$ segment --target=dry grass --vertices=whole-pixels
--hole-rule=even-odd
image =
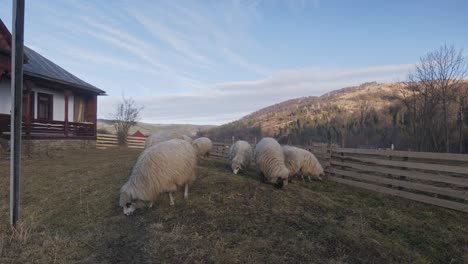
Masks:
[[[142,210],[130,217],[125,217],[117,204],[119,188],[125,181],[139,151],[121,150],[94,150],[84,153],[69,153],[66,158],[25,160],[22,182],[22,222],[15,231],[8,226],[8,163],[0,160],[0,263],[293,263],[463,263],[467,261],[468,243],[468,216],[462,213],[377,194],[329,182],[303,183],[297,180],[286,189],[280,190],[259,183],[254,172],[236,176],[229,172],[227,163],[202,160],[198,170],[198,179],[192,189],[188,201],[184,201],[180,192],[175,196],[176,207],[170,207],[168,197],[164,194],[154,208]]]

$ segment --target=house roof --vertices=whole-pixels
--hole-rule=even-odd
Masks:
[[[24,52],[25,62],[23,65],[24,76],[28,77],[32,77],[52,82],[95,93],[99,95],[105,95],[105,91],[102,90],[80,79],[59,66],[30,48],[24,45]],[[11,56],[11,34],[6,27],[0,18],[0,51],[7,52],[8,56]]]
[[[137,131],[131,136],[136,137],[146,137],[143,133],[138,130],[139,131]]]
[[[35,77],[46,79],[50,81],[54,81],[63,83],[71,86],[90,91],[100,94],[105,94],[105,91],[102,90],[80,79],[74,75],[70,73],[51,61],[28,47],[24,46],[24,53],[28,59],[28,63],[23,65],[24,74]]]

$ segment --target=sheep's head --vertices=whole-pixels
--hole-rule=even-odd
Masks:
[[[134,200],[130,197],[132,196],[126,192],[121,192],[120,197],[119,204],[122,208],[123,206],[123,213],[127,216],[131,215],[137,209],[141,208],[145,206],[145,203],[142,201],[138,200]]]
[[[233,162],[231,166],[233,173],[236,174],[242,169],[242,166],[237,162]]]
[[[322,180],[322,176],[325,176],[323,168],[319,162],[315,159],[308,159],[306,163],[301,169],[301,174],[305,176],[312,177],[318,180]]]
[[[287,186],[290,172],[285,166],[284,168],[280,169],[277,174],[276,177],[272,177],[271,182],[275,187],[280,188]]]
[[[135,210],[136,209],[133,203],[132,204],[132,199],[130,194],[124,191],[123,190],[120,194],[119,204],[122,208],[123,206],[123,213],[128,216],[129,215],[131,215]]]

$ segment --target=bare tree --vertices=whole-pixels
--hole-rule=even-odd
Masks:
[[[113,119],[114,121],[114,125],[118,138],[119,145],[126,145],[129,131],[132,126],[136,125],[140,118],[140,113],[143,107],[138,107],[133,99],[122,96],[122,100],[117,106],[117,110],[115,114]]]
[[[434,120],[434,114],[439,106],[441,110],[441,130],[443,133],[443,141],[445,152],[450,152],[450,123],[449,112],[456,101],[456,94],[459,88],[467,74],[468,70],[468,65],[466,60],[462,54],[462,50],[457,50],[452,46],[444,45],[438,49],[425,55],[416,66],[415,72],[409,75],[409,81],[418,87],[418,94],[423,97],[423,108],[421,109],[423,112],[424,129],[428,129],[433,128],[432,123],[426,121]],[[435,144],[437,144],[436,136],[433,132],[431,135]]]

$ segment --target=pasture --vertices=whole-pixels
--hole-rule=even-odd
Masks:
[[[130,217],[124,216],[118,204],[119,189],[127,179],[130,170],[140,150],[115,149],[68,153],[62,157],[24,160],[21,190],[22,220],[16,231],[12,231],[8,223],[9,211],[8,191],[9,187],[8,161],[0,160],[0,263],[468,263],[468,214],[367,191],[331,182],[304,182],[296,180],[284,189],[276,189],[269,185],[259,183],[257,174],[253,171],[233,176],[227,163],[209,160],[200,161],[197,172],[198,179],[192,187],[187,202],[182,198],[182,189],[175,197],[175,207],[170,207],[167,195],[163,195],[153,208],[140,210]]]

